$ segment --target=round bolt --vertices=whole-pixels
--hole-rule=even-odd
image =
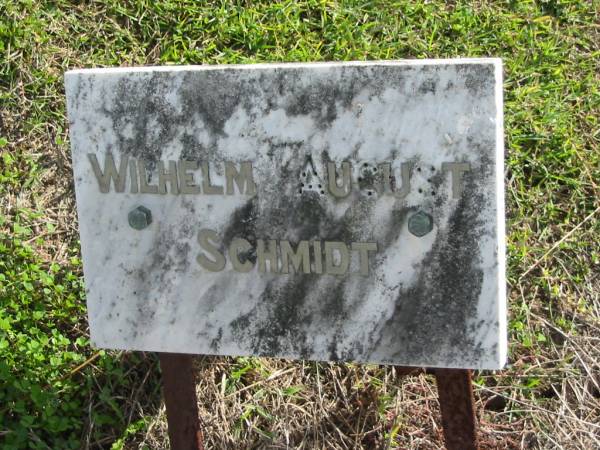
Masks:
[[[139,206],[128,213],[128,219],[129,225],[133,228],[137,230],[141,230],[149,226],[152,222],[152,218],[151,211],[143,206]]]
[[[419,211],[410,217],[408,221],[408,228],[411,233],[417,237],[421,237],[425,235],[430,232],[433,228],[433,220],[431,216],[421,211]]]

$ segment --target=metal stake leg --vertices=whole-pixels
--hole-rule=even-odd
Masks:
[[[450,450],[478,450],[476,419],[470,370],[450,369],[436,369],[435,374],[438,390],[446,448]]]
[[[169,438],[172,450],[204,450],[203,438],[200,426],[195,388],[195,380],[192,362],[194,358],[190,355],[169,353],[158,353],[162,372],[163,388],[167,417]]]

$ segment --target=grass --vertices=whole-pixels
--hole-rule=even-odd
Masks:
[[[599,1],[423,2],[402,1],[202,2],[191,1],[109,0],[91,2],[0,0],[0,443],[4,449],[39,448],[165,448],[166,426],[156,359],[153,355],[98,351],[89,346],[70,161],[62,77],[67,68],[159,64],[195,64],[493,56],[505,59],[505,92],[510,364],[504,371],[476,373],[478,411],[484,448],[598,448],[600,444],[600,199],[600,5]],[[198,393],[210,448],[441,448],[442,439],[435,387],[429,377],[403,378],[391,367],[330,364],[242,358],[198,358]]]

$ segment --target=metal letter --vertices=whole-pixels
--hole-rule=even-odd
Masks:
[[[171,187],[170,192],[175,195],[179,193],[177,174],[177,166],[175,161],[169,160],[168,163],[169,169],[166,171],[164,162],[159,160],[158,163],[158,194],[167,194],[167,181],[169,182]]]
[[[214,261],[207,258],[204,254],[200,253],[197,257],[198,263],[205,269],[212,272],[218,272],[224,269],[226,262],[225,258],[209,240],[209,239],[214,242],[218,240],[218,236],[215,231],[208,229],[200,229],[198,236],[198,240],[202,248],[214,258]]]
[[[238,255],[240,250],[243,251],[247,251],[252,248],[251,244],[245,239],[241,238],[234,238],[231,242],[229,249],[229,255],[232,265],[235,270],[239,272],[246,273],[250,271],[254,266],[252,262],[247,260],[243,263],[240,261]]]
[[[454,199],[460,198],[463,190],[463,185],[462,181],[463,173],[471,170],[471,166],[470,163],[444,162],[442,165],[442,169],[444,172],[451,171],[452,175],[452,191]]]
[[[207,162],[203,162],[201,166],[203,178],[202,185],[203,193],[209,195],[223,195],[223,186],[214,186],[210,184],[209,166]]]
[[[309,248],[308,241],[300,241],[295,252],[293,250],[289,242],[283,239],[280,243],[281,251],[282,273],[289,273],[289,262],[291,261],[295,273],[300,273],[300,266],[302,266],[302,272],[306,274],[310,273],[310,269]]]
[[[136,160],[134,159],[130,159],[129,164],[129,169],[131,181],[131,185],[130,192],[133,193],[138,193],[138,177],[137,173]]]
[[[359,252],[360,270],[360,274],[365,276],[369,276],[369,258],[368,251],[377,251],[377,243],[373,242],[359,242],[357,243],[352,243],[352,250],[355,250]]]
[[[145,160],[139,159],[138,162],[138,168],[140,189],[140,193],[144,193],[157,194],[158,192],[158,185],[149,185],[146,170],[146,164]]]
[[[226,160],[225,164],[226,186],[227,195],[234,195],[234,189],[233,185],[234,179],[240,194],[244,194],[244,185],[246,186],[245,195],[256,195],[256,185],[253,178],[253,170],[251,162],[241,162],[239,173],[233,163]]]
[[[409,194],[410,190],[410,175],[412,164],[410,163],[401,163],[401,172],[402,186],[400,190],[398,190],[398,186],[396,184],[395,196],[401,199],[405,197]]]
[[[179,160],[178,164],[180,191],[183,194],[200,194],[200,187],[195,184],[194,185],[193,174],[187,172],[190,170],[198,170],[198,161],[183,160]]]
[[[322,261],[322,257],[321,242],[319,241],[315,241],[313,242],[314,252],[314,273],[321,274],[323,273]]]
[[[332,242],[326,241],[324,249],[325,249],[325,273],[333,275],[342,275],[346,273],[348,269],[349,263],[349,253],[348,248],[345,243],[339,242]],[[338,251],[340,256],[340,264],[335,266],[334,262],[333,253],[334,249]]]
[[[342,184],[340,188],[337,183],[337,172],[336,167],[334,162],[327,162],[328,176],[328,181],[329,191],[335,196],[341,198],[345,197],[350,194],[351,188],[351,167],[350,163],[345,161],[346,162],[342,162]]]
[[[269,240],[269,249],[268,253],[265,249],[265,242],[260,239],[257,242],[257,252],[258,268],[259,272],[266,272],[266,260],[270,260],[269,261],[270,272],[275,273],[279,273],[277,253],[277,240]]]
[[[383,182],[384,188],[384,192],[388,190],[394,192],[395,196],[401,199],[405,197],[409,194],[410,190],[410,177],[411,173],[412,165],[411,163],[401,163],[401,181],[402,179],[401,189],[398,190],[397,183],[392,189],[392,182],[391,166],[388,162],[380,165],[382,172]]]
[[[379,165],[381,180],[381,192],[384,193],[392,191],[391,186],[391,163],[381,163]]]
[[[118,173],[117,171],[112,154],[105,154],[104,174],[101,170],[97,158],[95,154],[89,153],[88,157],[99,185],[100,192],[104,193],[108,193],[110,189],[110,182],[112,178],[116,193],[117,192],[123,192],[125,188],[128,159],[127,157],[121,157]]]

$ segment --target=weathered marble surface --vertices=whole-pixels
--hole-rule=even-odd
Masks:
[[[496,58],[349,63],[171,67],[74,70],[65,75],[77,201],[91,334],[94,345],[107,348],[227,355],[254,355],[439,367],[502,368],[506,357],[506,335],[501,64]],[[118,169],[121,159],[147,162],[149,185],[156,185],[159,160],[168,168],[168,160],[208,162],[212,185],[225,186],[224,162],[251,162],[257,194],[174,194],[166,181],[167,194],[136,193],[141,187],[130,184],[136,175],[128,167],[124,191],[102,193],[89,154],[94,154],[102,171],[107,155],[113,156]],[[226,251],[237,236],[246,239],[254,246],[239,258],[255,264],[257,240],[286,240],[295,245],[300,241],[375,242],[379,250],[369,253],[369,276],[360,275],[358,252],[353,250],[350,268],[345,275],[319,274],[313,260],[308,273],[237,272]],[[212,273],[198,263],[199,254],[212,259],[197,240],[200,229],[215,230],[227,261],[224,270]],[[340,173],[343,160],[352,163],[352,192],[345,198],[336,197],[327,188],[327,164],[334,161]],[[441,170],[444,162],[469,162],[471,171],[464,172],[457,199],[453,197],[452,172]],[[419,211],[433,219],[433,229],[420,238],[409,231],[408,220]],[[151,211],[152,223],[138,231],[128,224],[128,213],[140,205]],[[402,197],[401,163],[411,165],[410,192]],[[390,185],[383,188],[381,163],[391,164]],[[192,177],[201,186],[203,174],[197,169]]]

